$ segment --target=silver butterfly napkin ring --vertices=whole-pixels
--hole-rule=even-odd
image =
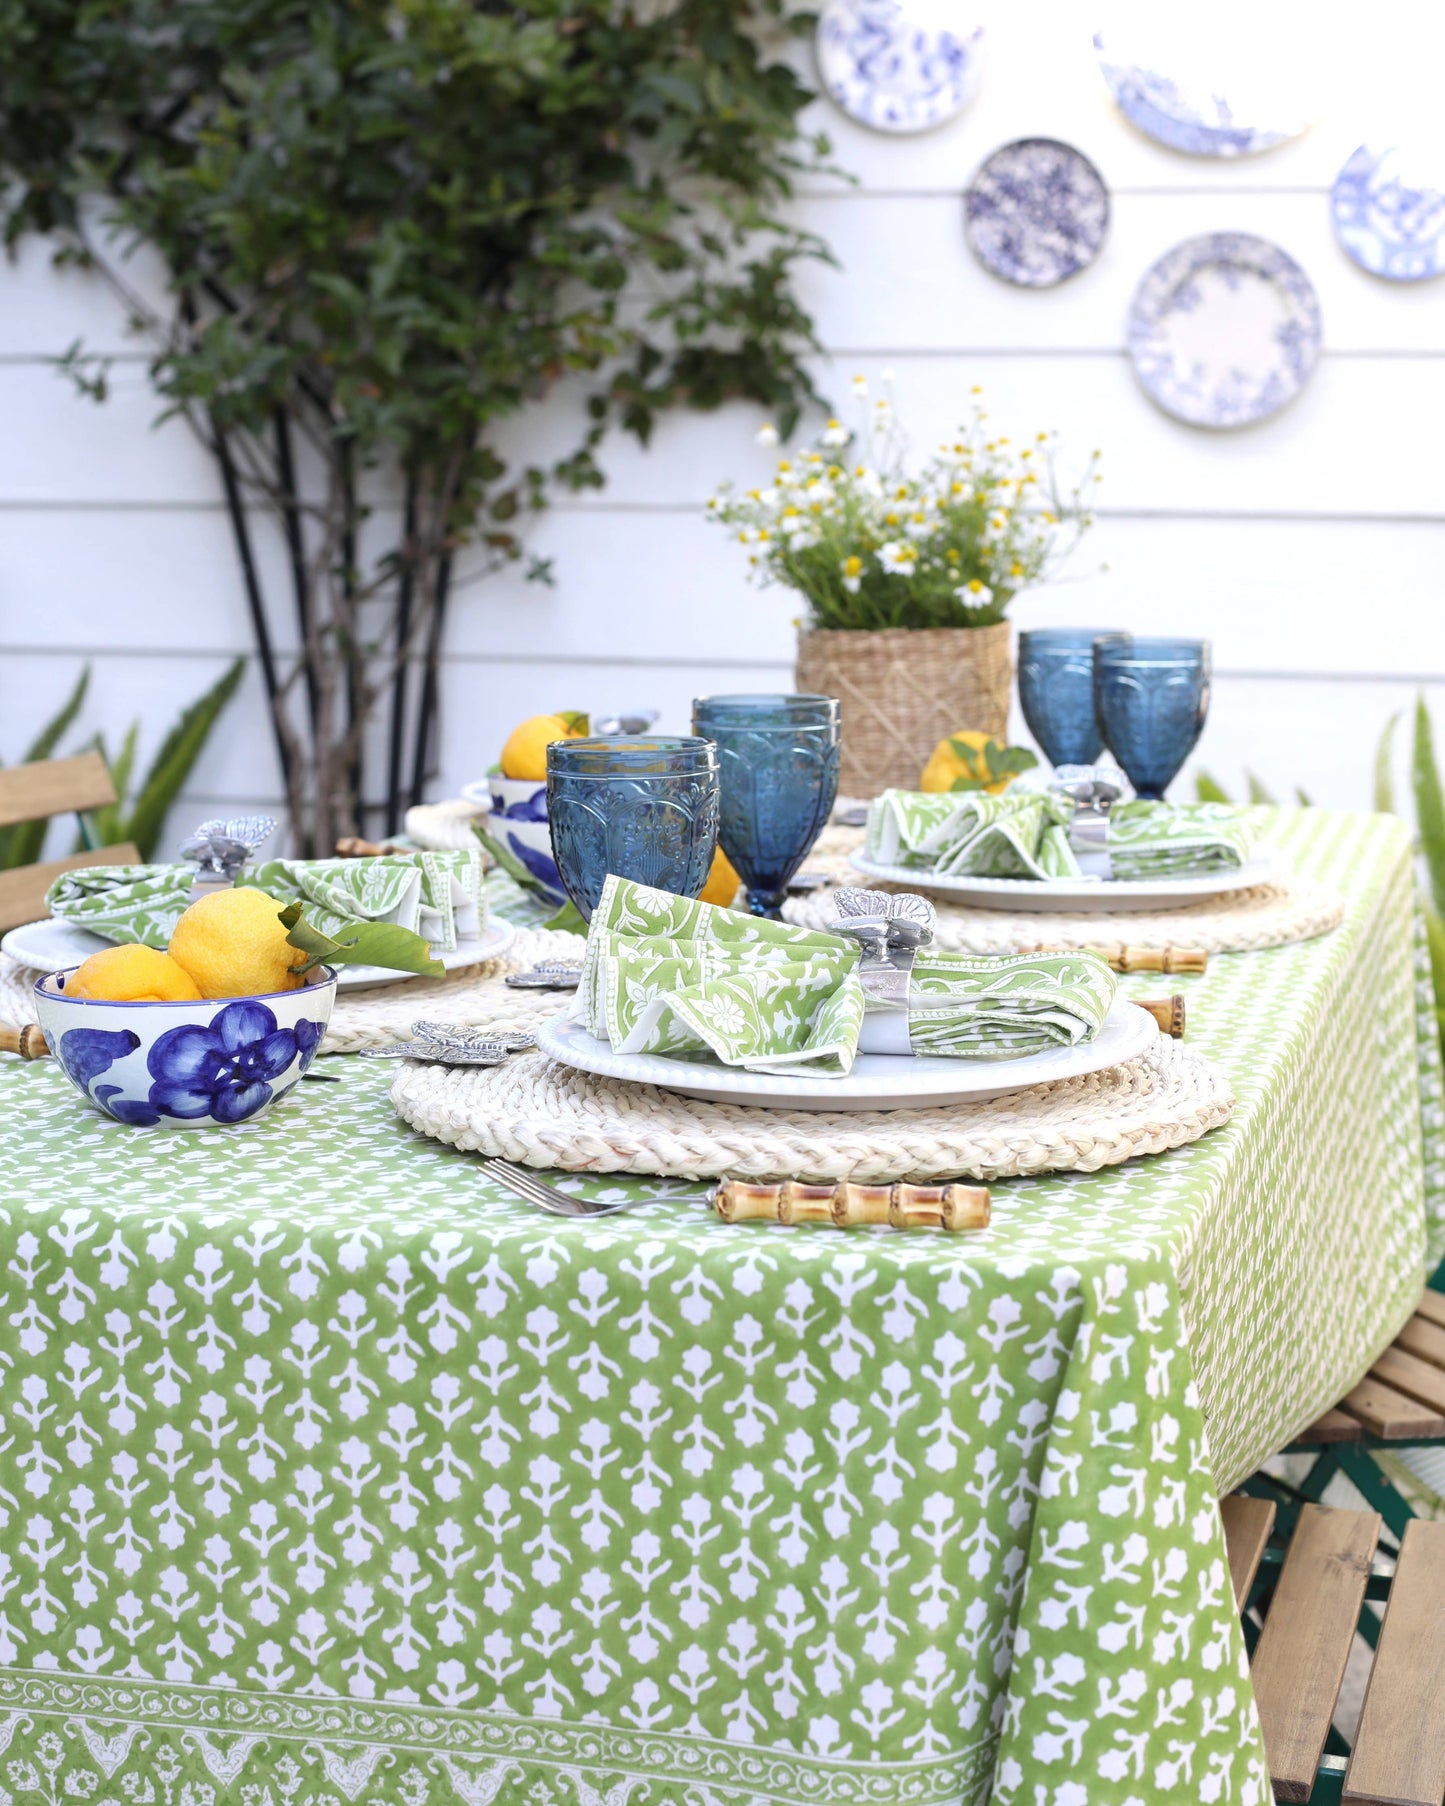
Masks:
[[[232,886],[247,860],[275,832],[276,820],[263,814],[229,818],[212,818],[201,823],[180,849],[180,858],[197,863],[197,870],[189,899],[193,902],[212,891]]]
[[[1093,855],[1108,859],[1110,811],[1123,795],[1123,788],[1114,775],[1103,767],[1084,765],[1061,765],[1056,770],[1050,789],[1073,803],[1074,813],[1068,829],[1070,846],[1077,855]]]
[[[880,1006],[907,1009],[911,972],[917,949],[933,940],[936,915],[933,905],[920,895],[843,887],[833,897],[834,913],[828,924],[829,931],[856,939],[863,950],[858,973],[870,1008]]]
[[[563,961],[542,961],[532,968],[505,975],[504,983],[511,988],[549,990],[576,990],[581,983],[582,967],[579,962]]]

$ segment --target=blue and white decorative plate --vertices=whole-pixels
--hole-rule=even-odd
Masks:
[[[1106,235],[1110,214],[1108,191],[1097,169],[1082,152],[1051,138],[1026,138],[1004,145],[990,155],[976,173],[965,194],[965,230],[968,243],[985,267],[1009,282],[1034,289],[1056,286],[1088,266],[1098,254]]]
[[[1269,418],[1293,399],[1311,375],[1321,350],[1322,324],[1318,296],[1303,269],[1281,248],[1251,234],[1220,232],[1185,241],[1161,257],[1144,276],[1132,301],[1128,330],[1128,350],[1145,392],[1166,412],[1193,425],[1230,429]]]
[[[1136,16],[1132,29],[1095,32],[1094,41],[1102,72],[1115,103],[1138,129],[1174,150],[1202,157],[1233,158],[1266,151],[1300,134],[1309,124],[1308,108],[1292,93],[1294,70],[1282,70],[1277,92],[1271,91],[1270,68],[1261,59],[1258,46],[1247,39],[1231,43],[1206,10],[1191,10],[1182,18],[1167,8]],[[1218,58],[1222,66],[1216,70],[1208,66]]]
[[[1421,281],[1445,272],[1445,167],[1429,172],[1418,166],[1409,153],[1393,147],[1379,152],[1362,145],[1345,163],[1330,191],[1335,234],[1348,255],[1365,270],[1393,282]]]
[[[959,22],[956,0],[827,0],[819,18],[815,42],[820,78],[831,99],[851,117],[872,128],[890,133],[911,133],[929,129],[955,116],[969,102],[977,88],[982,27]]]

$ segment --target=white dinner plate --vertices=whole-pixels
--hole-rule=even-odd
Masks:
[[[537,1034],[538,1048],[564,1064],[609,1078],[657,1086],[710,1101],[778,1109],[827,1112],[856,1112],[927,1108],[985,1101],[1032,1087],[1100,1071],[1138,1057],[1154,1043],[1159,1033],[1155,1019],[1139,1006],[1116,998],[1098,1035],[1091,1041],[1022,1058],[1000,1061],[859,1054],[847,1077],[770,1076],[719,1065],[644,1054],[622,1055],[586,1031],[584,1025],[564,1013],[544,1024]]]
[[[1119,881],[1088,877],[1040,880],[935,874],[869,861],[860,851],[850,855],[850,863],[861,873],[918,891],[946,895],[949,899],[972,907],[1048,913],[1150,912],[1178,908],[1203,900],[1279,881],[1289,874],[1289,865],[1278,853],[1262,853],[1231,871],[1171,879]]]
[[[68,969],[113,944],[60,918],[49,918],[12,929],[0,942],[0,949],[22,964],[48,974]],[[444,967],[450,971],[499,956],[512,941],[515,931],[510,923],[492,919],[479,936],[461,940],[454,951],[437,955]],[[371,966],[355,966],[338,968],[338,990],[352,990],[400,982],[420,975]]]

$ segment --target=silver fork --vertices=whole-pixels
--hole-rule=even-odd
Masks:
[[[551,1214],[572,1217],[610,1216],[659,1203],[679,1201],[674,1198],[653,1197],[608,1203],[594,1201],[570,1195],[540,1180],[535,1173],[498,1158],[483,1158],[481,1165],[488,1175],[526,1201]]]

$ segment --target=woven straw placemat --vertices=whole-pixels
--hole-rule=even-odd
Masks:
[[[722,1176],[878,1182],[973,1177],[983,1180],[1051,1171],[1089,1171],[1191,1142],[1227,1120],[1235,1104],[1227,1080],[1195,1053],[1163,1039],[1147,1056],[1105,1071],[973,1105],[873,1113],[813,1113],[717,1104],[577,1071],[536,1052],[516,1056],[498,1068],[451,1068],[407,1062],[392,1085],[391,1099],[401,1117],[421,1132],[457,1147],[539,1168],[701,1179]]]
[[[936,945],[946,950],[988,956],[1040,945],[1077,946],[1121,941],[1139,947],[1190,946],[1214,953],[1260,950],[1315,938],[1337,927],[1345,914],[1345,902],[1335,891],[1315,880],[1294,877],[1164,911],[1075,914],[967,907],[951,902],[942,893],[918,888],[936,906]],[[863,843],[862,830],[829,826],[820,837],[806,863],[807,870],[827,874],[834,886],[852,885],[889,890],[908,888],[859,873],[848,861],[848,855]],[[832,889],[822,889],[784,903],[786,919],[809,928],[823,928],[832,914]]]
[[[410,1037],[414,1021],[428,1019],[473,1027],[530,1027],[555,1014],[567,998],[562,993],[508,989],[504,975],[547,959],[580,959],[585,943],[580,935],[541,929],[519,929],[502,957],[451,972],[444,980],[416,979],[353,992],[339,991],[321,1053],[338,1053],[385,1046]],[[36,1019],[31,988],[41,974],[0,954],[0,1018],[19,1025]]]

